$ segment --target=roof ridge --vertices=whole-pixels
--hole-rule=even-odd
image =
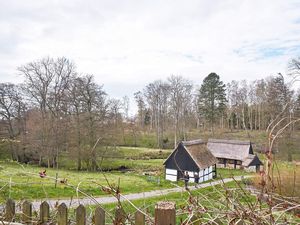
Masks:
[[[206,142],[201,139],[194,139],[196,140],[185,141],[181,141],[181,143],[185,146],[192,145],[201,144],[205,144]]]
[[[214,139],[210,138],[209,140],[208,138],[208,142],[213,143],[218,143],[233,144],[239,144],[246,145],[251,144],[251,141],[249,140],[241,140],[225,139]]]

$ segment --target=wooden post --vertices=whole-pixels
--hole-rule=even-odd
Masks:
[[[115,213],[115,218],[114,225],[120,225],[125,224],[126,219],[126,215],[123,209],[119,207],[117,207]]]
[[[95,211],[94,218],[95,225],[105,225],[105,212],[101,207],[97,207]]]
[[[63,204],[60,204],[58,208],[57,221],[58,225],[67,225],[68,223],[68,211],[67,207],[65,203],[61,203]]]
[[[56,171],[55,184],[55,189],[57,187],[58,177],[58,173]]]
[[[135,225],[145,225],[145,215],[139,211],[136,211],[135,216]]]
[[[27,200],[23,202],[22,207],[22,222],[26,224],[30,224],[32,221],[32,204],[28,201]]]
[[[15,217],[14,219],[15,215],[15,203],[12,199],[8,199],[6,203],[5,212],[5,220],[10,222],[13,221],[14,221]]]
[[[173,202],[167,202],[161,201],[163,202],[158,202],[155,207],[155,225],[175,225],[176,223],[176,218],[175,203]]]
[[[49,209],[49,205],[45,200],[40,206],[40,221],[41,223],[45,223],[48,222],[48,221],[50,217],[49,214],[50,216]]]
[[[86,211],[85,207],[81,204],[77,207],[76,212],[76,225],[86,225]]]

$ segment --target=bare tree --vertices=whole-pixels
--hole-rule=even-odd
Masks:
[[[128,96],[124,96],[122,99],[122,106],[124,113],[124,118],[127,120],[129,117],[129,109],[130,101]]]
[[[139,92],[134,93],[134,97],[137,104],[138,109],[138,113],[139,123],[142,128],[144,128],[145,122],[145,117],[144,119],[145,115],[146,105],[144,98],[144,97],[141,91],[137,91]]]
[[[164,82],[159,80],[154,82],[147,85],[144,91],[144,94],[151,111],[151,128],[155,127],[157,140],[157,147],[161,148],[163,144],[163,141],[165,125],[168,104],[169,92],[168,93],[169,88],[168,84]]]
[[[0,83],[0,114],[2,121],[5,126],[8,134],[6,138],[9,140],[10,149],[13,161],[14,160],[20,161],[20,154],[18,151],[18,146],[16,143],[21,140],[17,140],[21,133],[24,133],[25,127],[24,128],[25,111],[26,107],[23,99],[21,91],[19,87],[13,84],[7,83]]]
[[[97,127],[101,125],[106,114],[107,107],[106,102],[106,93],[102,90],[102,86],[96,84],[92,75],[87,75],[79,79],[80,88],[79,88],[82,99],[82,107],[83,113],[84,123],[87,129],[88,147],[90,149],[90,153],[87,162],[89,168],[89,164],[92,170],[96,170],[98,168],[97,161],[97,157],[96,150],[93,146],[99,138],[96,133]],[[91,161],[91,166],[89,163]]]
[[[188,109],[191,108],[192,100],[192,90],[193,86],[192,86],[191,82],[185,79],[181,76],[176,76],[172,75],[172,76],[168,78],[169,89],[170,93],[170,103],[171,113],[173,118],[174,124],[174,146],[176,147],[178,139],[179,127],[180,122],[182,125],[182,131],[183,137],[185,140],[185,122],[186,124],[185,118],[187,115]]]
[[[65,94],[71,76],[75,70],[74,64],[65,58],[54,59],[49,57],[33,62],[32,62],[18,68],[18,69],[25,78],[25,82],[24,86],[29,96],[38,107],[41,115],[41,144],[39,153],[40,155],[40,165],[42,161],[45,154],[48,163],[48,167],[52,166],[57,166],[57,158],[59,154],[59,149],[62,145],[61,140],[61,134],[65,132],[60,133],[61,127],[60,128],[62,116],[61,110],[64,105]]]

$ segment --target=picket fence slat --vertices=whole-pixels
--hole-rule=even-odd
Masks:
[[[86,211],[85,207],[81,204],[77,207],[76,212],[76,225],[85,225],[86,223]]]
[[[95,211],[94,219],[95,221],[95,225],[105,225],[105,212],[101,207],[97,207]]]
[[[135,225],[145,225],[145,215],[139,211],[138,210],[135,214]]]
[[[5,220],[9,222],[10,222],[14,221],[15,217],[15,203],[12,199],[8,199],[6,203],[5,212]]]
[[[50,214],[49,205],[45,200],[40,206],[40,221],[41,223],[45,223],[49,221],[50,217]]]
[[[26,224],[30,224],[32,220],[32,204],[28,201],[24,201],[22,205],[22,222]]]
[[[60,204],[58,208],[57,221],[58,225],[67,225],[68,223],[68,209],[65,203],[61,203],[63,204]]]
[[[16,216],[16,210],[15,203],[12,199],[8,199],[6,203],[4,217],[5,221],[1,221],[1,224],[6,225],[6,224],[15,225],[23,225],[36,224],[36,221],[33,221],[32,216],[32,203],[28,201],[23,201],[22,206],[21,223],[15,222]],[[64,202],[60,204],[57,209],[56,218],[50,218],[50,208],[48,203],[45,201],[40,204],[40,208],[39,219],[38,224],[49,224],[66,225],[70,224],[68,216],[68,208]],[[158,202],[155,207],[155,225],[175,225],[176,219],[175,203],[171,202]],[[81,204],[75,209],[76,225],[87,225],[86,214],[86,208]],[[115,217],[113,221],[113,225],[121,225],[126,223],[127,216],[123,208],[117,207],[115,211]],[[94,213],[93,220],[95,225],[105,225],[105,212],[103,208],[97,207]],[[139,211],[137,211],[134,216],[134,225],[145,225],[145,214]],[[200,224],[196,220],[194,224]]]

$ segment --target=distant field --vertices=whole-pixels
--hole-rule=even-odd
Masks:
[[[168,140],[164,146],[164,149],[156,149],[157,146],[156,142],[155,133],[151,132],[140,132],[137,139],[137,147],[128,147],[134,145],[131,140],[131,134],[125,132],[125,139],[120,139],[118,144],[123,147],[116,147],[106,152],[104,156],[109,164],[104,163],[101,165],[104,170],[111,170],[118,169],[118,164],[126,164],[125,167],[136,167],[141,168],[141,166],[131,162],[129,163],[121,160],[125,160],[166,159],[174,147],[173,133],[165,133],[164,139]],[[207,131],[202,131],[194,129],[187,132],[186,137],[187,140],[200,139],[206,140],[210,138],[237,139],[235,140],[251,140],[254,147],[254,151],[259,152],[266,151],[268,139],[267,134],[265,131],[225,130],[216,130],[214,134]],[[273,149],[276,154],[276,158],[280,160],[291,161],[300,161],[300,131],[296,130],[290,135],[281,136],[275,144]],[[61,152],[59,159],[59,165],[61,168],[72,169],[77,169],[76,162],[75,153],[69,152]],[[7,143],[0,143],[0,160],[11,157],[7,149],[8,149]],[[97,149],[99,158],[97,159],[101,160],[102,153],[100,149]],[[150,167],[152,168],[146,168],[152,170],[156,168]],[[118,161],[121,163],[112,163]],[[150,165],[147,162],[145,166]],[[83,170],[85,166],[83,162]]]
[[[103,161],[101,157],[103,153],[99,153],[98,162],[99,167],[104,171],[117,170],[142,170],[149,171],[160,170],[165,159],[168,157],[172,150],[170,149],[158,149],[139,147],[120,147],[116,147],[112,152],[108,152],[104,154]],[[59,162],[60,167],[72,170],[76,170],[77,167],[76,160],[71,160],[67,157],[66,153],[60,155]],[[85,169],[85,165],[83,163],[83,169]]]

